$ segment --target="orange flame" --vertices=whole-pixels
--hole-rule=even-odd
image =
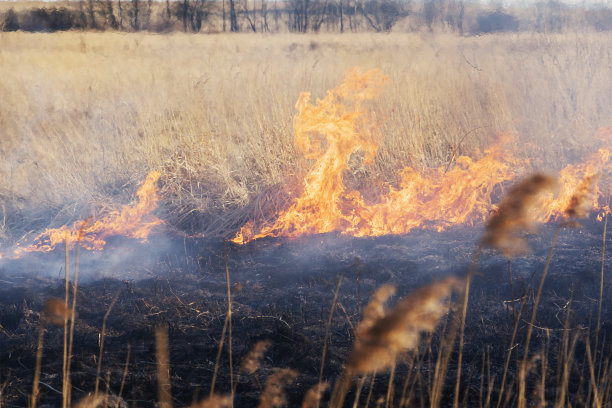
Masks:
[[[241,244],[264,236],[282,236],[293,237],[301,235],[337,231],[355,236],[374,236],[405,233],[414,228],[431,225],[438,229],[457,223],[473,223],[484,219],[491,207],[491,194],[495,185],[514,177],[515,168],[523,162],[505,153],[504,146],[511,141],[511,136],[505,136],[494,146],[487,150],[482,158],[475,160],[465,157],[458,157],[456,166],[448,171],[443,168],[432,170],[424,175],[411,168],[403,169],[399,188],[389,187],[389,191],[374,204],[367,204],[359,191],[346,191],[342,176],[353,153],[363,151],[366,163],[373,161],[378,149],[378,135],[375,127],[368,121],[362,103],[377,97],[387,79],[377,70],[363,72],[356,68],[349,70],[341,84],[328,92],[327,97],[311,105],[309,93],[302,93],[296,105],[297,113],[294,124],[295,143],[305,156],[317,160],[305,178],[303,192],[284,213],[280,214],[273,225],[263,226],[256,233],[252,222],[247,223],[232,241]]]
[[[75,222],[72,227],[65,226],[55,229],[48,229],[33,239],[33,243],[25,247],[18,247],[13,253],[13,258],[19,258],[28,252],[48,252],[54,250],[57,244],[65,243],[67,239],[72,247],[77,241],[85,248],[89,250],[102,250],[106,244],[106,239],[112,236],[122,236],[146,242],[151,230],[164,222],[150,213],[157,208],[158,200],[156,182],[160,176],[159,172],[151,171],[137,191],[138,202],[132,206],[126,205],[119,211],[112,211],[92,223],[87,220]]]
[[[600,202],[602,195],[599,187],[593,180],[599,175],[609,170],[610,150],[607,148],[600,148],[597,153],[591,155],[583,162],[575,165],[570,164],[560,171],[558,180],[559,190],[555,198],[551,193],[542,204],[541,209],[538,219],[543,222],[553,219],[557,219],[563,216],[572,203],[577,189],[585,189],[590,190],[583,205],[591,208],[595,210],[602,210],[605,206]]]
[[[525,173],[521,169],[527,160],[514,157],[506,147],[512,142],[512,135],[504,135],[477,160],[464,156],[457,158],[455,167],[431,169],[422,173],[412,168],[404,168],[399,187],[391,187],[372,204],[366,203],[360,191],[348,191],[343,181],[343,172],[348,169],[349,158],[357,151],[363,152],[366,164],[372,161],[377,153],[379,136],[375,126],[364,111],[364,103],[377,97],[387,80],[379,70],[362,71],[356,67],[348,71],[340,85],[329,91],[324,99],[317,99],[316,104],[310,103],[310,93],[302,93],[296,104],[297,113],[294,119],[295,144],[305,157],[315,161],[305,178],[301,195],[293,200],[291,206],[279,215],[274,223],[256,227],[252,220],[243,226],[232,241],[241,244],[263,237],[290,237],[335,231],[354,236],[375,236],[406,233],[415,228],[433,228],[440,231],[452,225],[473,225],[486,219],[493,208],[492,197],[495,187]],[[572,201],[576,189],[587,180],[594,179],[609,166],[610,150],[602,148],[583,163],[568,166],[560,172],[559,195],[546,197],[538,210],[538,220],[545,221],[562,217]],[[605,207],[598,203],[601,195],[598,186],[588,196],[589,204],[600,210]],[[611,127],[598,130],[598,138],[608,141]]]

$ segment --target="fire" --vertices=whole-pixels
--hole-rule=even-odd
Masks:
[[[604,204],[600,203],[602,196],[601,191],[596,182],[598,176],[609,171],[610,150],[606,148],[600,148],[597,153],[591,155],[583,162],[576,165],[569,164],[559,172],[558,180],[559,190],[555,198],[551,193],[541,206],[541,210],[538,219],[543,222],[553,219],[557,219],[564,215],[571,204],[577,190],[588,190],[585,202],[583,206],[600,211],[604,209]]]
[[[295,144],[306,157],[315,161],[304,182],[302,194],[296,198],[288,210],[279,215],[274,224],[261,227],[256,232],[252,221],[248,223],[238,232],[233,242],[240,243],[267,236],[295,236],[336,231],[355,236],[374,236],[405,233],[417,227],[432,226],[440,230],[452,224],[465,223],[470,224],[483,220],[491,209],[491,195],[495,186],[514,177],[517,166],[524,162],[509,155],[503,147],[512,141],[507,134],[480,158],[459,157],[455,167],[447,171],[442,167],[423,174],[409,167],[402,170],[400,187],[388,187],[388,192],[373,204],[368,204],[358,190],[347,191],[342,176],[353,153],[363,151],[366,164],[373,160],[378,150],[378,132],[363,110],[365,102],[378,96],[387,79],[377,70],[363,72],[356,68],[349,71],[340,85],[329,91],[324,99],[311,103],[309,93],[301,93],[296,106],[297,112],[294,123]]]
[[[252,220],[244,225],[232,241],[241,244],[263,237],[290,237],[335,231],[356,237],[406,233],[416,228],[433,228],[439,231],[453,225],[472,225],[484,221],[495,207],[492,201],[495,187],[524,174],[528,160],[515,157],[509,148],[513,140],[510,134],[502,135],[494,145],[475,158],[460,156],[452,168],[442,167],[421,172],[409,167],[401,171],[401,180],[398,187],[389,186],[388,191],[372,203],[367,203],[360,191],[348,191],[343,181],[343,172],[349,168],[348,161],[355,152],[362,152],[366,164],[372,162],[378,150],[379,135],[373,120],[368,117],[364,104],[378,96],[388,79],[378,70],[363,71],[355,67],[347,72],[342,82],[313,104],[308,92],[301,93],[295,106],[297,111],[294,120],[295,143],[299,151],[314,163],[304,180],[302,194],[294,199],[287,210],[279,214],[273,223],[257,226]],[[544,221],[560,218],[571,204],[576,189],[583,183],[583,189],[591,189],[590,183],[609,167],[610,150],[603,148],[580,164],[568,166],[559,173],[559,195],[548,195],[540,207],[538,219]],[[588,196],[588,204],[599,210],[605,207],[599,203],[601,196],[599,189],[595,184]],[[598,133],[599,139],[608,141],[611,128],[602,128]]]
[[[58,244],[65,243],[67,239],[72,247],[77,241],[85,248],[89,250],[102,250],[106,244],[106,239],[112,236],[122,236],[146,242],[151,230],[164,222],[150,213],[157,208],[158,200],[156,182],[160,176],[159,172],[151,171],[137,191],[138,200],[133,206],[126,205],[120,210],[110,212],[95,221],[87,220],[76,221],[71,228],[65,225],[56,229],[48,229],[33,239],[32,243],[25,247],[18,247],[13,253],[13,258],[18,258],[29,252],[51,252]]]

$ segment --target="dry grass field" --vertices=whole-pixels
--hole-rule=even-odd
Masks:
[[[408,165],[423,169],[447,164],[454,153],[471,155],[475,148],[487,147],[502,131],[516,134],[516,150],[533,158],[538,168],[557,170],[575,155],[591,150],[596,129],[612,124],[612,109],[608,101],[612,91],[612,41],[607,34],[586,33],[497,35],[474,37],[423,34],[265,35],[171,35],[70,32],[48,34],[0,33],[0,133],[0,198],[4,239],[18,238],[24,231],[69,221],[115,203],[128,202],[132,196],[122,196],[125,187],[135,188],[152,168],[162,172],[162,196],[175,225],[188,224],[199,231],[235,229],[246,219],[249,203],[282,191],[309,166],[296,152],[292,132],[294,105],[301,90],[320,98],[338,82],[348,67],[379,68],[389,80],[383,94],[372,106],[384,137],[372,168],[356,162],[351,166],[352,182],[364,184],[397,183],[398,171]],[[211,227],[210,219],[225,218]]]
[[[123,406],[260,406],[334,406],[440,406],[607,406],[612,400],[611,318],[606,261],[608,155],[609,139],[612,122],[612,39],[608,34],[576,31],[559,34],[518,33],[473,37],[436,33],[279,35],[239,34],[194,35],[72,31],[52,34],[0,33],[0,243],[15,251],[0,263],[0,367],[0,407],[81,402],[84,407]],[[551,215],[556,178],[539,172],[559,173],[566,200],[555,211],[559,217],[536,233],[532,225],[539,205]],[[279,222],[258,231],[274,236],[245,244],[233,238],[249,219]],[[400,231],[379,222],[411,222],[403,213],[425,211],[422,228],[440,220],[442,227]],[[53,234],[78,249],[25,255],[25,243],[48,244]],[[415,180],[446,182],[439,195],[405,187],[405,167]],[[436,214],[450,209],[467,215],[477,207],[481,223],[476,226]],[[484,165],[504,146],[511,157],[500,165],[521,182]],[[365,226],[367,233],[341,237],[338,225]],[[64,224],[74,226],[48,233],[48,241],[32,239],[35,233]],[[477,199],[456,193],[463,178],[465,188],[489,197]],[[142,244],[132,243],[162,223],[165,229]],[[323,220],[329,225],[295,234],[298,227]],[[578,229],[576,218],[586,218],[594,200],[599,210]],[[475,161],[485,181],[469,174]],[[308,105],[302,91],[323,101]],[[395,291],[403,297],[384,307]],[[591,164],[568,166],[590,157]],[[295,381],[288,396],[282,389]]]

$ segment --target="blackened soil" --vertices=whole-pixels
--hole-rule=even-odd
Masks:
[[[233,381],[237,381],[235,407],[256,407],[267,377],[277,368],[289,367],[300,373],[296,381],[286,387],[290,406],[299,406],[306,391],[318,381],[327,322],[337,284],[341,280],[337,303],[330,328],[323,378],[332,384],[340,375],[355,338],[354,329],[372,292],[383,284],[396,284],[399,297],[446,275],[465,276],[480,231],[473,227],[441,232],[419,231],[403,236],[356,239],[335,235],[323,235],[297,239],[264,239],[242,246],[206,239],[181,240],[155,248],[155,241],[138,257],[119,263],[109,261],[114,251],[125,251],[119,242],[98,259],[83,253],[77,299],[72,364],[72,397],[75,402],[94,390],[103,318],[115,294],[120,294],[106,321],[100,390],[118,396],[129,348],[130,356],[122,397],[128,406],[156,407],[157,389],[154,327],[163,325],[168,329],[173,405],[182,407],[208,396],[227,311],[226,264],[233,296],[231,331]],[[509,283],[508,260],[487,249],[480,259],[469,302],[463,360],[461,400],[465,406],[479,406],[489,391],[496,404],[508,349],[513,349],[502,402],[516,405],[515,379],[534,297],[556,226],[549,224],[529,239],[533,254],[511,260],[513,287]],[[586,341],[593,347],[599,296],[603,224],[592,221],[580,229],[561,229],[538,311],[531,347],[534,365],[530,375],[529,399],[536,401],[542,394],[549,402],[555,400],[558,377],[557,357],[564,338],[576,336],[575,365],[571,372],[569,401],[579,406],[590,396]],[[63,270],[64,255],[61,250],[0,265],[0,405],[10,407],[26,406],[32,390],[40,315],[47,299],[64,296]],[[441,328],[418,351],[418,359],[404,355],[395,373],[394,406],[399,406],[405,379],[409,407],[429,401]],[[61,405],[63,328],[49,325],[44,334],[40,406]],[[597,347],[604,352],[592,354],[596,373],[605,372],[612,321],[609,292],[604,289],[602,326]],[[256,342],[265,338],[272,343],[256,375],[237,375],[242,359]],[[220,393],[230,393],[229,339],[226,335],[215,390]],[[451,405],[457,367],[456,350],[450,357],[443,405]],[[373,402],[387,394],[388,373],[380,373],[373,383]],[[524,294],[526,301],[515,342],[510,344],[514,322]],[[542,393],[537,393],[544,353],[548,376]],[[364,404],[371,384],[368,379],[361,397]],[[347,406],[353,406],[354,386],[347,398]],[[607,266],[603,288],[609,287],[610,278]],[[459,318],[451,312],[445,322]]]

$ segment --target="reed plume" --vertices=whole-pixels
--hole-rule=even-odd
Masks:
[[[498,210],[488,221],[485,232],[481,240],[481,244],[497,249],[509,258],[513,256],[528,252],[528,248],[524,239],[519,234],[522,230],[532,230],[534,218],[530,210],[536,207],[540,194],[553,189],[556,183],[554,178],[543,174],[534,174],[512,187],[500,205]]]
[[[256,343],[255,345],[244,359],[240,368],[240,371],[247,374],[254,374],[259,368],[263,356],[271,344],[269,340],[264,340]]]
[[[374,373],[392,366],[399,352],[417,348],[421,332],[432,332],[448,308],[445,303],[455,289],[459,289],[460,283],[456,278],[450,277],[441,281],[417,290],[398,302],[393,309],[386,313],[382,309],[382,302],[391,292],[388,287],[378,292],[374,300],[366,309],[370,309],[371,315],[364,317],[364,321],[357,327],[355,346],[349,358],[348,369],[351,374],[361,374]],[[373,321],[369,318],[382,312],[380,316]]]
[[[302,408],[318,408],[321,400],[325,392],[329,387],[329,382],[319,382],[309,390],[306,394],[302,403]]]
[[[104,398],[104,396],[94,394],[90,394],[80,400],[75,404],[75,408],[97,408],[103,406]]]
[[[43,323],[47,325],[62,325],[65,319],[69,318],[71,314],[70,308],[68,308],[63,300],[56,298],[52,298],[46,302],[41,317]]]
[[[39,390],[39,384],[41,367],[44,335],[46,325],[62,325],[66,317],[70,315],[70,311],[61,299],[53,298],[46,302],[40,317],[40,321],[38,331],[37,351],[35,361],[35,369],[32,392],[29,405],[31,408],[35,408],[38,400]]]
[[[383,285],[375,292],[372,298],[365,308],[364,308],[362,321],[360,323],[357,328],[358,332],[365,332],[370,328],[381,318],[385,316],[385,310],[384,306],[388,299],[396,293],[396,288],[392,285]]]
[[[261,396],[258,408],[276,408],[285,406],[287,402],[287,397],[284,390],[284,386],[294,381],[297,376],[297,372],[288,368],[279,369],[267,379],[265,388]]]
[[[226,408],[232,406],[232,400],[231,396],[227,395],[221,395],[215,394],[203,400],[198,403],[191,405],[191,408]]]
[[[584,177],[583,181],[579,184],[571,198],[569,204],[563,213],[567,218],[572,219],[584,218],[587,217],[593,203],[594,192],[594,188],[599,178],[597,174],[589,174]]]
[[[112,395],[97,395],[94,393],[88,395],[77,402],[74,406],[76,408],[105,408],[109,407],[124,408],[129,407],[125,400],[124,400],[118,396]]]

